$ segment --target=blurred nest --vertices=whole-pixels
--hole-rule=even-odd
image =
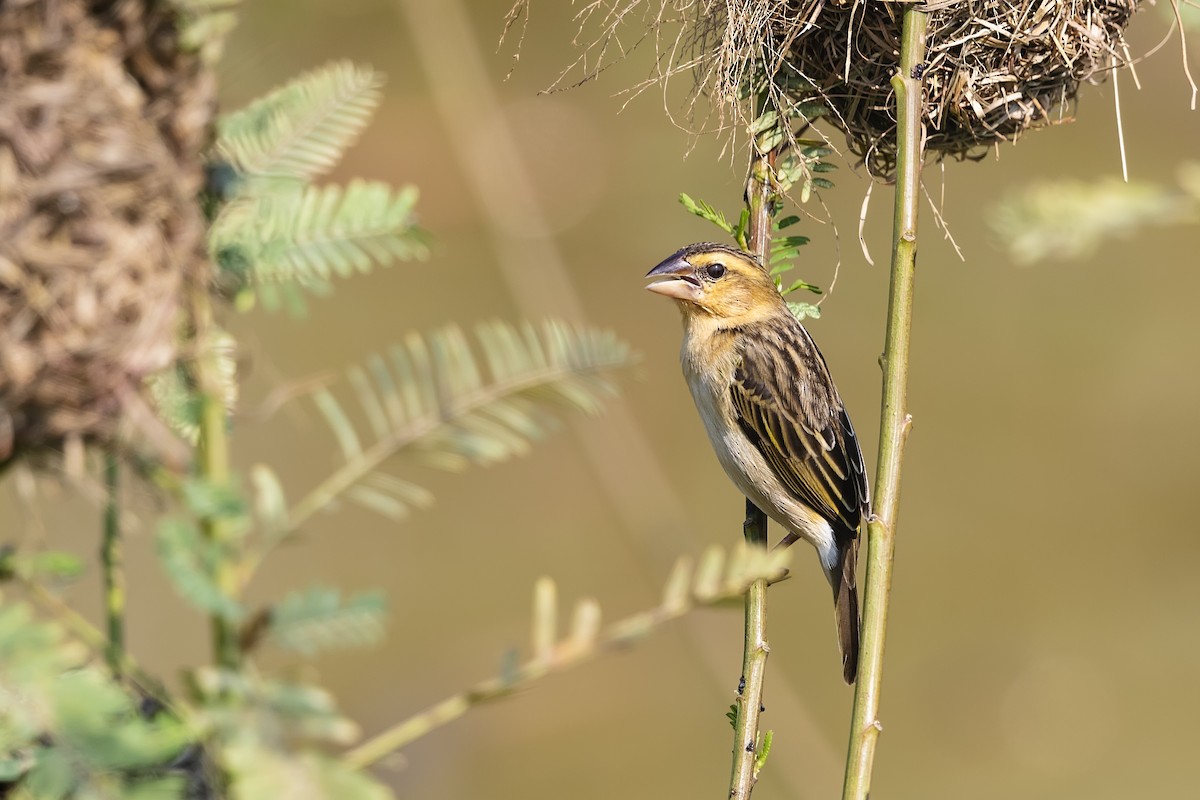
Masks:
[[[721,121],[740,116],[740,103],[770,76],[770,99],[777,110],[799,109],[811,120],[819,103],[826,118],[846,135],[849,147],[877,177],[891,177],[895,166],[893,78],[899,64],[903,2],[860,0],[596,0],[580,12],[581,40],[589,43],[571,70],[581,70],[585,81],[607,67],[615,52],[628,53],[623,27],[640,23],[653,34],[633,40],[654,40],[660,55],[654,75],[636,91],[685,71],[695,76],[696,95],[708,94]],[[1066,119],[1081,82],[1098,80],[1129,59],[1123,31],[1144,0],[930,0],[922,7],[930,12],[926,61],[920,66],[926,83],[927,152],[959,158],[981,157],[995,143],[1016,140],[1025,130]],[[510,26],[526,8],[529,0],[517,0],[508,20]]]
[[[154,416],[144,398],[144,377],[166,367],[174,359],[181,304],[186,288],[204,280],[203,238],[206,224],[197,199],[204,181],[201,152],[208,139],[214,108],[214,80],[196,55],[181,48],[173,6],[162,0],[6,0],[0,7],[0,467],[20,452],[55,450],[72,441],[109,443],[133,435],[157,457],[179,456],[179,446]]]

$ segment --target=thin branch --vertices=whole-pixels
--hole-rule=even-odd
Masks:
[[[742,674],[738,686],[729,796],[735,800],[748,800],[757,781],[762,762],[759,756],[762,741],[759,728],[769,644],[766,637],[766,612],[767,582],[759,579],[750,585],[745,596],[745,632]],[[759,153],[756,149],[747,183],[746,200],[750,215],[747,245],[766,263],[770,247],[771,209],[774,198],[771,178],[777,152]],[[747,499],[743,533],[748,546],[766,548],[768,543],[766,514]]]
[[[913,68],[924,61],[927,14],[906,4],[903,17],[903,35],[899,73],[892,78],[897,104],[897,175],[888,322],[883,359],[883,395],[874,512],[867,529],[868,549],[861,648],[842,800],[866,800],[869,790],[875,749],[881,726],[878,716],[884,645],[893,560],[903,447],[912,422],[906,408],[906,395],[915,269],[923,134],[923,85]]]
[[[756,580],[749,586],[744,599],[745,612],[743,665],[735,705],[736,711],[729,796],[738,800],[748,800],[757,781],[761,762],[758,756],[762,740],[759,729],[760,715],[764,709],[763,700],[766,662],[770,647],[766,637],[766,614],[767,580]],[[747,499],[744,538],[750,546],[765,547],[767,539],[767,516]]]
[[[786,577],[785,565],[790,556],[788,550],[770,551],[748,546],[732,552],[727,573],[721,575],[726,559],[720,548],[710,548],[694,573],[687,558],[678,561],[666,585],[662,603],[655,608],[628,616],[600,631],[600,609],[594,600],[584,599],[577,605],[570,635],[555,643],[549,632],[554,630],[556,613],[554,584],[546,578],[538,582],[535,592],[534,633],[535,652],[530,660],[439,702],[375,736],[344,754],[343,761],[349,768],[362,769],[380,761],[393,752],[459,718],[478,705],[510,695],[545,676],[584,663],[605,652],[626,648],[663,625],[702,607],[719,606],[743,596],[750,584],[769,584]]]
[[[104,455],[105,484],[107,499],[104,514],[101,556],[107,636],[106,661],[114,677],[120,678],[124,656],[124,616],[126,599],[120,524],[119,487],[120,466],[117,456],[111,452]]]
[[[213,329],[211,298],[202,286],[195,291],[193,299],[193,320],[196,340],[202,349],[197,361],[199,392],[201,407],[199,426],[199,473],[213,487],[228,487],[231,478],[230,459],[227,431],[227,413],[223,398],[222,384],[218,354],[205,344]],[[214,516],[202,520],[202,532],[221,551],[214,566],[213,579],[219,589],[231,598],[236,598],[239,592],[233,553],[225,552],[233,535],[229,520]],[[236,627],[228,618],[215,613],[211,619],[215,662],[221,667],[236,668],[241,658]]]

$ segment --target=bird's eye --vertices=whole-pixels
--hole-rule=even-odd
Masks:
[[[721,278],[726,273],[726,267],[720,262],[709,264],[706,268],[706,272],[709,277],[714,280]]]

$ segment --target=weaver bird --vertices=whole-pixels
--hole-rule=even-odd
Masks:
[[[861,451],[849,418],[821,354],[809,334],[789,310],[772,279],[754,256],[723,244],[699,243],[683,248],[653,268],[646,277],[659,279],[646,288],[675,300],[683,318],[684,336],[680,354],[684,375],[719,461],[730,479],[749,500],[788,531],[779,547],[803,539],[814,545],[835,597],[835,613],[845,680],[852,684],[858,669],[859,623],[855,568],[858,529],[869,512],[869,493]]]

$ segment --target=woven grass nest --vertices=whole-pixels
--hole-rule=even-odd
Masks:
[[[634,91],[688,72],[696,82],[689,114],[696,115],[695,98],[707,95],[721,129],[732,119],[746,123],[743,100],[761,80],[763,69],[773,79],[773,104],[779,110],[820,100],[827,120],[846,135],[849,147],[877,178],[890,178],[895,166],[893,74],[898,70],[903,10],[908,3],[882,0],[597,0],[580,11],[580,40],[590,43],[567,74],[579,70],[586,81],[642,41],[653,41],[659,51],[653,75]],[[981,156],[996,143],[1016,140],[1025,130],[1067,119],[1081,82],[1101,80],[1114,68],[1129,62],[1123,31],[1145,0],[928,0],[919,7],[929,12],[926,60],[920,68],[925,81],[926,152],[963,159]],[[511,26],[530,2],[517,0],[507,22]],[[631,36],[624,29],[639,25],[650,30]],[[690,128],[708,128],[693,118]]]
[[[153,0],[6,0],[0,7],[0,467],[20,453],[55,450],[73,441],[108,443],[132,433],[152,450],[179,449],[144,401],[144,378],[173,362],[184,290],[206,276],[203,254],[204,219],[197,200],[204,179],[200,152],[208,140],[214,108],[214,82],[197,57],[181,49],[171,5]]]
[[[930,10],[926,60],[921,69],[925,82],[926,147],[929,152],[961,158],[979,156],[995,143],[1016,140],[1025,130],[1063,120],[1082,82],[1099,80],[1128,57],[1123,32],[1143,0],[937,0],[926,7]],[[846,135],[850,150],[864,160],[874,175],[890,176],[894,169],[894,103],[890,81],[899,61],[902,4],[887,2],[827,2],[823,0],[791,0],[785,3],[761,3],[769,10],[768,47],[784,56],[783,75],[792,70],[811,81],[830,109],[828,120]]]

